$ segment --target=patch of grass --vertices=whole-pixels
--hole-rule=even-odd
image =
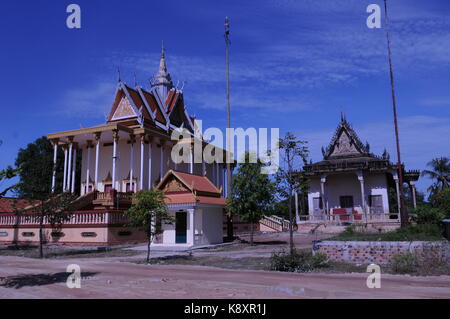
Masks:
[[[309,251],[299,250],[295,251],[291,254],[284,251],[278,252],[273,253],[270,259],[270,270],[278,271],[293,272],[310,272],[317,269],[324,268],[328,267],[327,258],[325,254],[313,254]]]
[[[415,225],[411,225],[397,229],[393,231],[382,233],[368,233],[357,231],[352,227],[347,227],[345,231],[335,236],[328,239],[328,240],[345,241],[437,241],[444,240],[441,229],[438,225],[428,224],[417,224]]]

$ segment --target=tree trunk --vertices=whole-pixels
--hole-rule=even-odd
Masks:
[[[252,220],[250,223],[250,245],[253,246],[254,244],[254,225]]]
[[[289,210],[289,223],[290,241],[290,254],[293,255],[294,251],[293,232],[293,227],[292,222],[293,218],[292,209],[292,189],[291,191],[290,189],[288,198],[289,202],[288,204]]]

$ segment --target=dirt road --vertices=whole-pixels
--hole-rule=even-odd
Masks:
[[[369,289],[366,285],[367,274],[300,274],[259,271],[228,270],[209,267],[174,265],[154,265],[150,266],[121,261],[125,258],[115,258],[55,259],[39,260],[8,256],[0,256],[0,298],[207,298],[450,298],[450,276],[430,277],[417,277],[394,275],[382,275],[381,289]],[[73,263],[80,265],[83,276],[80,289],[69,289],[66,285],[67,273],[65,273],[67,265]]]

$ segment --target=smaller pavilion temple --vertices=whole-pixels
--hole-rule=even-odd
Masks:
[[[309,179],[308,206],[308,216],[297,216],[298,222],[352,222],[356,221],[367,222],[371,221],[378,222],[399,222],[399,209],[395,210],[389,205],[389,189],[393,188],[396,192],[397,208],[400,200],[399,192],[400,186],[397,165],[390,162],[389,157],[386,150],[382,156],[377,156],[371,153],[369,143],[363,144],[343,114],[341,120],[327,148],[322,148],[323,160],[318,162],[305,165],[302,173]],[[404,181],[411,189],[414,206],[416,206],[415,192],[415,183],[420,175],[420,171],[406,171],[402,166]]]

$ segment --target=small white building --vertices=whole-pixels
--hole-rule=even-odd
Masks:
[[[397,165],[392,164],[386,151],[381,157],[372,154],[368,143],[363,144],[343,115],[328,148],[322,150],[324,160],[306,165],[302,173],[309,179],[308,205],[308,216],[297,217],[299,221],[334,221],[338,222],[345,221],[349,222],[358,221],[397,221],[399,217],[399,211],[394,211],[390,208],[388,193],[390,187],[395,188],[397,195],[397,202],[399,202],[399,182]],[[403,171],[404,181],[410,185],[415,207],[415,188],[414,183],[419,177],[419,171]]]

